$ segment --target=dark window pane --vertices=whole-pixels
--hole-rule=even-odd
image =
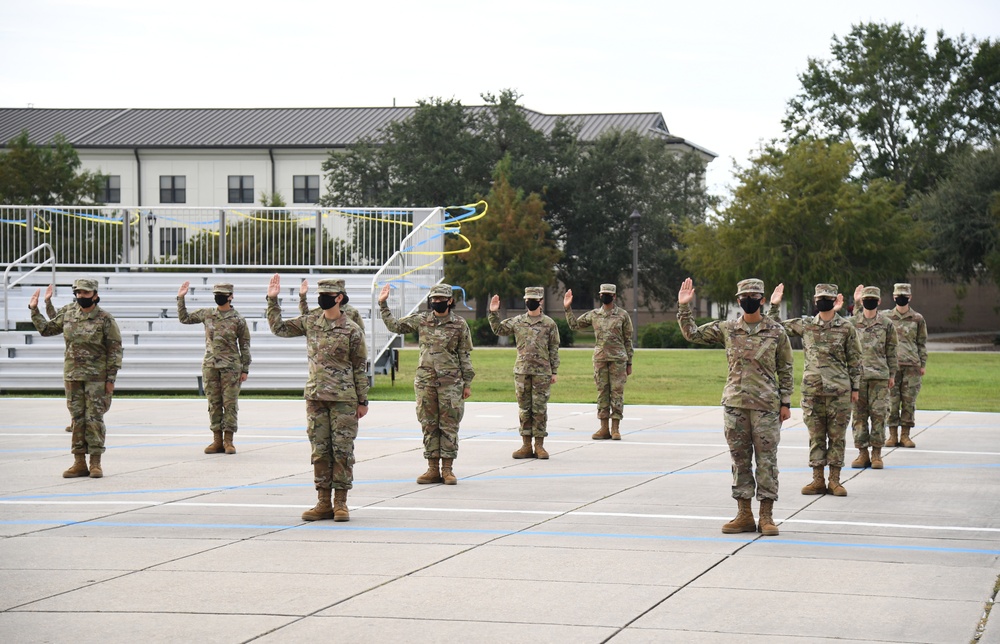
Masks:
[[[173,203],[186,203],[186,192],[184,188],[174,189],[174,199]]]
[[[238,189],[230,188],[228,191],[228,203],[241,203],[240,198],[240,190]]]

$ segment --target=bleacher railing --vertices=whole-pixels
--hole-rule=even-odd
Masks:
[[[23,255],[7,263],[3,276],[4,317],[2,330],[9,330],[10,326],[8,291],[32,274],[48,266],[51,272],[51,284],[55,284],[55,256],[52,248],[48,243],[43,243]],[[15,268],[19,269],[23,266],[31,266],[30,270],[21,274],[12,281],[11,273]],[[36,260],[29,263],[28,261],[41,253],[45,253],[45,259],[40,262]]]

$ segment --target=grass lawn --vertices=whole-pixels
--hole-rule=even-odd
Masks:
[[[633,371],[625,390],[625,404],[700,405],[719,405],[727,373],[725,354],[722,350],[704,349],[640,349],[635,352]],[[959,352],[955,353],[931,353],[918,400],[918,409],[1000,412],[1000,352]],[[471,401],[496,402],[515,402],[512,370],[516,351],[511,348],[478,348],[472,352],[476,373]],[[558,383],[552,389],[551,402],[594,403],[596,398],[591,358],[593,349],[565,349],[560,352],[561,364]],[[389,376],[378,376],[369,396],[373,400],[413,400],[412,378],[418,355],[417,349],[402,349],[400,353],[400,367],[394,387]],[[803,354],[795,350],[795,388],[792,400],[793,406],[799,407]]]

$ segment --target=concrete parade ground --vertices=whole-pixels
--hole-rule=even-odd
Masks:
[[[972,642],[1000,643],[1000,608],[983,622],[1000,570],[1000,414],[917,410],[916,449],[886,449],[884,471],[849,469],[855,455],[849,433],[844,497],[800,495],[811,474],[800,408],[784,426],[779,453],[781,495],[774,508],[781,535],[722,534],[719,527],[736,514],[720,407],[626,406],[621,441],[591,441],[597,423],[593,404],[550,404],[548,460],[513,460],[510,454],[520,445],[515,404],[468,402],[462,427],[457,486],[415,484],[426,467],[413,402],[374,402],[356,441],[355,485],[348,498],[351,522],[303,522],[299,515],[315,503],[303,400],[241,400],[236,455],[205,455],[210,438],[205,400],[117,398],[107,416],[108,434],[103,479],[62,479],[61,474],[72,462],[64,399],[0,397],[0,636],[4,642],[545,642],[630,644],[640,642]]]

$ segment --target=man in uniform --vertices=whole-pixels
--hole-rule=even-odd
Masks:
[[[895,375],[894,384],[890,386],[889,399],[889,436],[885,444],[888,448],[898,444],[912,449],[916,444],[911,440],[910,433],[915,423],[915,402],[921,386],[922,378],[926,371],[927,353],[926,347],[927,335],[927,327],[924,317],[910,307],[911,297],[911,285],[907,283],[895,283],[893,291],[896,306],[885,314],[896,327],[898,339],[898,370]],[[901,431],[897,440],[897,430]]]
[[[816,284],[814,300],[819,313],[816,317],[795,318],[781,323],[790,337],[802,337],[805,363],[802,384],[802,399],[803,419],[808,429],[810,446],[809,463],[813,470],[813,481],[802,489],[802,494],[808,495],[830,493],[836,496],[846,496],[847,492],[839,480],[844,461],[846,429],[850,419],[852,405],[858,401],[862,372],[862,353],[857,331],[849,321],[837,315],[833,308],[844,301],[835,284]],[[769,316],[776,321],[780,321],[780,305],[783,294],[783,284],[779,284],[771,296]],[[829,466],[829,483],[824,483],[824,466]]]
[[[381,290],[378,299],[382,319],[389,331],[395,333],[418,333],[419,357],[414,383],[417,415],[423,432],[424,456],[428,463],[428,470],[416,479],[418,484],[443,483],[447,485],[458,484],[453,471],[453,461],[457,458],[459,425],[464,415],[464,402],[471,394],[471,383],[475,376],[471,361],[472,340],[468,322],[452,312],[454,302],[451,285],[439,284],[430,289],[429,298],[430,311],[417,313],[396,320],[387,304],[391,285],[385,284]]]
[[[519,409],[520,431],[524,445],[512,454],[515,459],[531,458],[548,459],[550,455],[544,447],[544,439],[547,435],[547,408],[551,385],[556,382],[559,363],[558,353],[560,338],[557,325],[553,319],[543,314],[541,306],[545,290],[541,287],[526,287],[524,297],[527,313],[501,321],[499,315],[500,298],[496,295],[491,299],[488,318],[492,331],[499,336],[514,335],[517,349],[517,357],[514,367],[516,393]]]
[[[72,421],[72,450],[75,459],[73,465],[63,473],[63,478],[82,477],[101,478],[103,474],[101,459],[105,449],[106,428],[103,418],[111,403],[116,378],[122,363],[123,350],[120,331],[113,317],[99,307],[98,282],[91,279],[78,279],[74,283],[75,306],[64,307],[48,322],[37,309],[40,290],[36,290],[28,303],[34,325],[42,336],[64,335],[66,348],[64,363],[64,380],[68,406]],[[90,453],[89,469],[85,458]]]
[[[862,348],[863,375],[858,400],[854,405],[852,421],[855,448],[859,449],[859,455],[852,463],[852,468],[861,469],[870,465],[873,469],[883,469],[881,450],[885,442],[885,426],[889,408],[889,390],[893,387],[895,374],[897,370],[897,335],[893,324],[886,316],[878,311],[881,290],[877,287],[859,285],[855,291],[854,298],[856,304],[860,302],[863,308],[856,307],[852,321],[858,331]]]
[[[759,531],[768,537],[780,534],[772,518],[773,506],[778,497],[777,449],[779,444],[781,423],[790,418],[790,399],[793,387],[793,357],[787,334],[780,324],[762,317],[760,310],[764,295],[764,283],[758,279],[746,279],[738,283],[736,297],[743,311],[741,319],[730,321],[716,321],[697,327],[690,304],[695,293],[692,281],[689,277],[683,284],[678,295],[678,319],[681,332],[688,341],[703,344],[724,343],[730,369],[723,394],[725,433],[731,456],[733,476],[732,495],[737,501],[739,509],[736,517],[722,527],[723,534]],[[755,494],[760,502],[760,523],[755,523],[750,503]],[[756,458],[756,482],[751,467],[751,457]]]
[[[305,336],[309,368],[309,374],[304,393],[307,411],[307,432],[312,448],[311,459],[314,469],[314,483],[319,497],[316,506],[302,514],[302,520],[311,521],[331,518],[335,521],[350,521],[346,494],[353,485],[354,444],[358,431],[358,422],[368,411],[367,351],[363,332],[341,312],[340,305],[348,301],[343,279],[322,279],[318,284],[320,309],[287,321],[282,319],[278,296],[280,292],[280,277],[276,273],[271,279],[267,294],[267,317],[271,332],[280,337]],[[331,488],[335,490],[331,506]]]
[[[344,303],[341,307],[341,312],[344,314],[364,331],[365,327],[362,317],[357,309],[350,304]],[[300,286],[299,297],[299,310],[302,315],[306,315],[310,310],[307,299],[308,289],[308,280],[303,280]]]
[[[205,352],[202,365],[204,388],[207,399],[213,442],[203,450],[206,454],[221,453],[236,454],[233,442],[234,433],[238,430],[238,399],[242,382],[246,381],[251,360],[250,347],[250,332],[245,320],[232,306],[233,284],[220,283],[213,286],[213,293],[217,307],[199,309],[189,315],[184,300],[191,284],[187,280],[178,289],[177,300],[178,321],[183,324],[205,324]]]
[[[623,416],[624,389],[627,378],[632,372],[633,347],[632,342],[633,327],[631,318],[625,310],[616,306],[616,284],[602,284],[599,292],[602,306],[583,314],[578,319],[572,312],[572,290],[567,290],[564,297],[564,307],[567,321],[571,329],[578,330],[593,326],[595,335],[595,345],[593,359],[595,378],[598,393],[597,404],[601,427],[591,438],[597,440],[620,440],[620,421]],[[611,428],[609,433],[609,418],[611,422]]]

